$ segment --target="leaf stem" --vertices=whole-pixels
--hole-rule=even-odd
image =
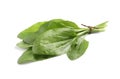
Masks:
[[[100,28],[95,26],[89,26],[82,24],[81,25],[88,28],[85,29],[88,31],[88,34],[96,33],[106,31],[104,29],[105,27]]]

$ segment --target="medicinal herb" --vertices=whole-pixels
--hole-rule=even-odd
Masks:
[[[86,27],[84,28],[78,27],[74,22],[70,21],[68,21],[60,19],[53,19],[53,20],[41,22],[34,24],[28,28],[23,31],[19,33],[17,37],[21,39],[22,41],[18,43],[17,42],[17,46],[21,48],[25,48],[26,50],[18,60],[18,63],[21,64],[37,61],[43,60],[54,57],[59,56],[63,54],[66,54],[70,60],[74,60],[78,58],[83,55],[88,47],[89,42],[86,39],[85,41],[85,37],[86,35],[100,32],[104,31],[104,29],[107,25],[106,26],[107,21],[102,23],[95,26],[87,26],[83,24],[82,25]]]

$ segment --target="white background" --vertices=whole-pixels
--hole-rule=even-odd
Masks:
[[[120,11],[120,4],[119,0],[0,0],[0,79],[120,79]],[[90,42],[87,50],[85,54],[80,58],[74,61],[70,61],[67,57],[68,56],[64,55],[54,58],[29,64],[21,65],[17,64],[17,60],[24,50],[22,50],[16,47],[16,43],[20,41],[17,37],[16,37],[18,33],[26,28],[31,25],[39,21],[44,21],[52,19],[57,19],[55,18],[59,18],[73,21],[79,25],[82,23],[88,25],[95,25],[102,22],[107,21],[109,21],[108,26],[106,29],[106,31],[102,33],[94,34],[87,36],[86,39]]]

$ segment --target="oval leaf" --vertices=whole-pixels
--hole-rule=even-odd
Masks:
[[[47,22],[42,25],[41,26],[37,32],[33,33],[32,33],[24,38],[24,42],[31,44],[33,44],[33,43],[36,38],[36,37],[45,32],[48,30],[56,28],[64,28],[62,27],[73,28],[78,29],[79,27],[74,23],[70,21],[65,21],[61,19],[54,19],[52,20],[51,20]]]
[[[47,30],[49,31],[45,32],[41,35],[34,41],[33,47],[32,51],[33,49],[33,53],[43,55],[60,55],[64,53],[66,53],[70,46],[70,44],[72,41],[75,36],[76,38],[76,34],[73,29],[67,28],[54,28],[56,29]]]
[[[38,61],[43,60],[50,58],[55,57],[55,55],[39,55],[33,54],[32,49],[33,48],[30,48],[26,50],[21,56],[18,60],[19,65],[20,64],[23,64],[37,61],[40,60]]]
[[[23,39],[27,36],[39,30],[40,26],[46,22],[39,22],[37,23],[36,23],[31,26],[23,31],[19,33],[17,37]]]
[[[71,47],[67,53],[67,55],[70,60],[74,60],[78,58],[84,54],[88,46],[88,40],[87,42],[84,38],[80,37],[81,38],[77,38],[72,44]]]

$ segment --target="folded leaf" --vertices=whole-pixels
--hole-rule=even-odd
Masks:
[[[56,29],[52,29],[45,32],[38,37],[34,42],[32,50],[33,50],[33,53],[41,55],[59,55],[63,54],[67,52],[73,39],[74,39],[75,36],[76,38],[76,33],[73,29],[69,28],[54,28]]]
[[[72,43],[71,47],[67,53],[67,55],[70,60],[74,60],[78,58],[83,55],[86,50],[88,46],[88,41],[87,41],[82,37],[78,37],[80,38],[76,38],[76,40]]]

